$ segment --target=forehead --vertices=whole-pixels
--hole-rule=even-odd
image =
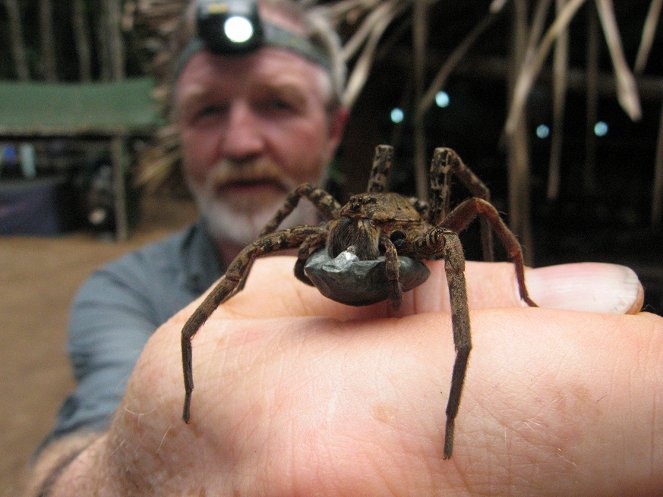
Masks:
[[[324,71],[314,64],[285,50],[272,47],[265,47],[252,54],[241,56],[233,56],[215,55],[206,51],[201,51],[192,56],[178,79],[176,90],[176,101],[180,103],[210,94],[225,94],[230,97],[237,94],[257,90],[285,90],[299,93],[310,98],[324,100],[325,94],[323,87]]]

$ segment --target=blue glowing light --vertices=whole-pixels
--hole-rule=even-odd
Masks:
[[[398,108],[393,108],[390,114],[391,121],[396,124],[397,124],[401,123],[404,119],[404,113],[402,109]]]
[[[598,137],[603,137],[607,135],[609,130],[609,128],[608,124],[604,121],[599,121],[595,124],[594,129],[594,134]]]
[[[447,92],[443,91],[440,91],[436,93],[435,98],[436,105],[441,108],[445,108],[449,106],[450,102],[450,98]]]
[[[550,135],[550,129],[548,125],[544,124],[540,124],[536,129],[536,136],[540,139],[545,139],[549,137]]]

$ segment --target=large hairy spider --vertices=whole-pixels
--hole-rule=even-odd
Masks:
[[[447,282],[449,288],[453,337],[456,353],[446,413],[446,426],[443,456],[446,460],[452,454],[455,419],[458,411],[471,345],[470,325],[464,272],[465,260],[458,234],[477,216],[481,216],[484,259],[493,260],[491,229],[496,233],[514,265],[520,296],[530,306],[536,305],[529,297],[525,284],[523,259],[520,245],[489,200],[489,191],[452,149],[436,148],[430,170],[430,194],[428,203],[393,193],[385,192],[393,156],[393,147],[382,145],[377,147],[366,193],[353,195],[343,207],[327,192],[311,184],[302,184],[288,196],[283,206],[266,226],[256,241],[244,248],[230,264],[225,274],[184,325],[181,338],[185,393],[183,420],[188,423],[193,385],[191,339],[217,307],[242,289],[255,258],[278,250],[299,248],[294,270],[296,277],[309,285],[313,284],[327,297],[350,305],[365,305],[388,298],[394,307],[400,305],[402,293],[423,282],[429,274],[421,261],[425,259],[444,259]],[[276,231],[280,224],[294,209],[303,196],[312,202],[326,221],[317,226],[305,225]],[[449,188],[452,174],[456,175],[474,196],[462,202],[449,212]]]

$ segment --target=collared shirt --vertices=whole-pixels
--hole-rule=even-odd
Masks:
[[[91,275],[78,292],[73,304],[69,330],[68,349],[77,385],[75,390],[65,401],[59,413],[56,424],[46,442],[68,433],[83,429],[98,431],[106,429],[114,412],[123,396],[128,379],[145,344],[154,331],[173,315],[194,300],[222,275],[224,270],[218,259],[216,250],[201,221],[183,231],[131,253],[105,266]]]

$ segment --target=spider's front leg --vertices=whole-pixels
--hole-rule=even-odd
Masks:
[[[306,198],[313,204],[324,219],[330,219],[337,218],[341,206],[334,198],[334,197],[323,189],[310,183],[303,183],[298,186],[291,192],[287,196],[282,206],[260,232],[259,237],[263,237],[276,231],[280,225],[293,211],[297,206],[301,198]],[[298,261],[295,269],[295,273],[300,280],[310,285],[308,278],[302,279],[299,274],[303,275],[303,264]],[[252,263],[251,261],[245,273],[244,280],[239,282],[237,291],[241,291],[244,288],[246,275],[250,270]]]
[[[453,448],[455,421],[459,408],[471,346],[471,333],[465,275],[465,260],[461,243],[457,233],[443,227],[434,227],[415,242],[418,252],[428,258],[437,258],[443,255],[445,262],[445,269],[450,300],[453,337],[456,356],[453,368],[450,391],[446,409],[446,425],[443,458],[447,459],[451,457]]]
[[[458,154],[451,148],[440,147],[435,149],[429,173],[430,183],[430,192],[429,197],[430,211],[428,218],[430,224],[436,226],[440,225],[449,213],[451,193],[451,182],[452,176],[456,176],[460,181],[473,196],[490,202],[490,189],[472,171],[462,160]],[[480,231],[483,256],[485,261],[494,261],[492,233],[489,222],[481,217]]]
[[[225,274],[219,282],[210,292],[186,322],[181,333],[182,360],[185,390],[185,396],[183,412],[183,420],[188,423],[190,418],[190,410],[191,396],[194,386],[192,368],[192,350],[191,341],[200,328],[220,304],[226,301],[241,290],[252,265],[256,258],[271,252],[298,247],[307,240],[320,236],[325,236],[325,228],[316,226],[300,226],[294,228],[283,230],[265,235],[243,249],[240,253],[230,264]]]
[[[334,197],[323,189],[310,183],[303,183],[290,192],[286,198],[283,205],[265,226],[259,235],[263,236],[275,231],[280,225],[292,212],[296,207],[302,197],[307,198],[316,208],[321,215],[327,220],[337,218],[341,207]]]
[[[458,205],[443,221],[441,225],[459,234],[464,228],[478,216],[487,221],[497,235],[514,265],[520,297],[530,306],[537,307],[537,305],[529,296],[525,282],[522,248],[515,236],[501,218],[496,208],[485,200],[477,198],[470,198]]]
[[[394,150],[392,146],[388,145],[378,145],[375,150],[373,162],[366,191],[369,193],[381,193],[387,190],[389,176],[393,161]]]
[[[312,254],[321,247],[324,246],[327,240],[327,231],[325,228],[325,231],[319,234],[313,235],[309,237],[300,245],[297,256],[294,271],[296,278],[308,285],[315,286],[305,272],[305,266]]]
[[[401,286],[397,250],[394,244],[386,233],[381,233],[380,240],[384,247],[385,251],[385,267],[388,295],[392,308],[397,310],[400,306],[403,292]]]

